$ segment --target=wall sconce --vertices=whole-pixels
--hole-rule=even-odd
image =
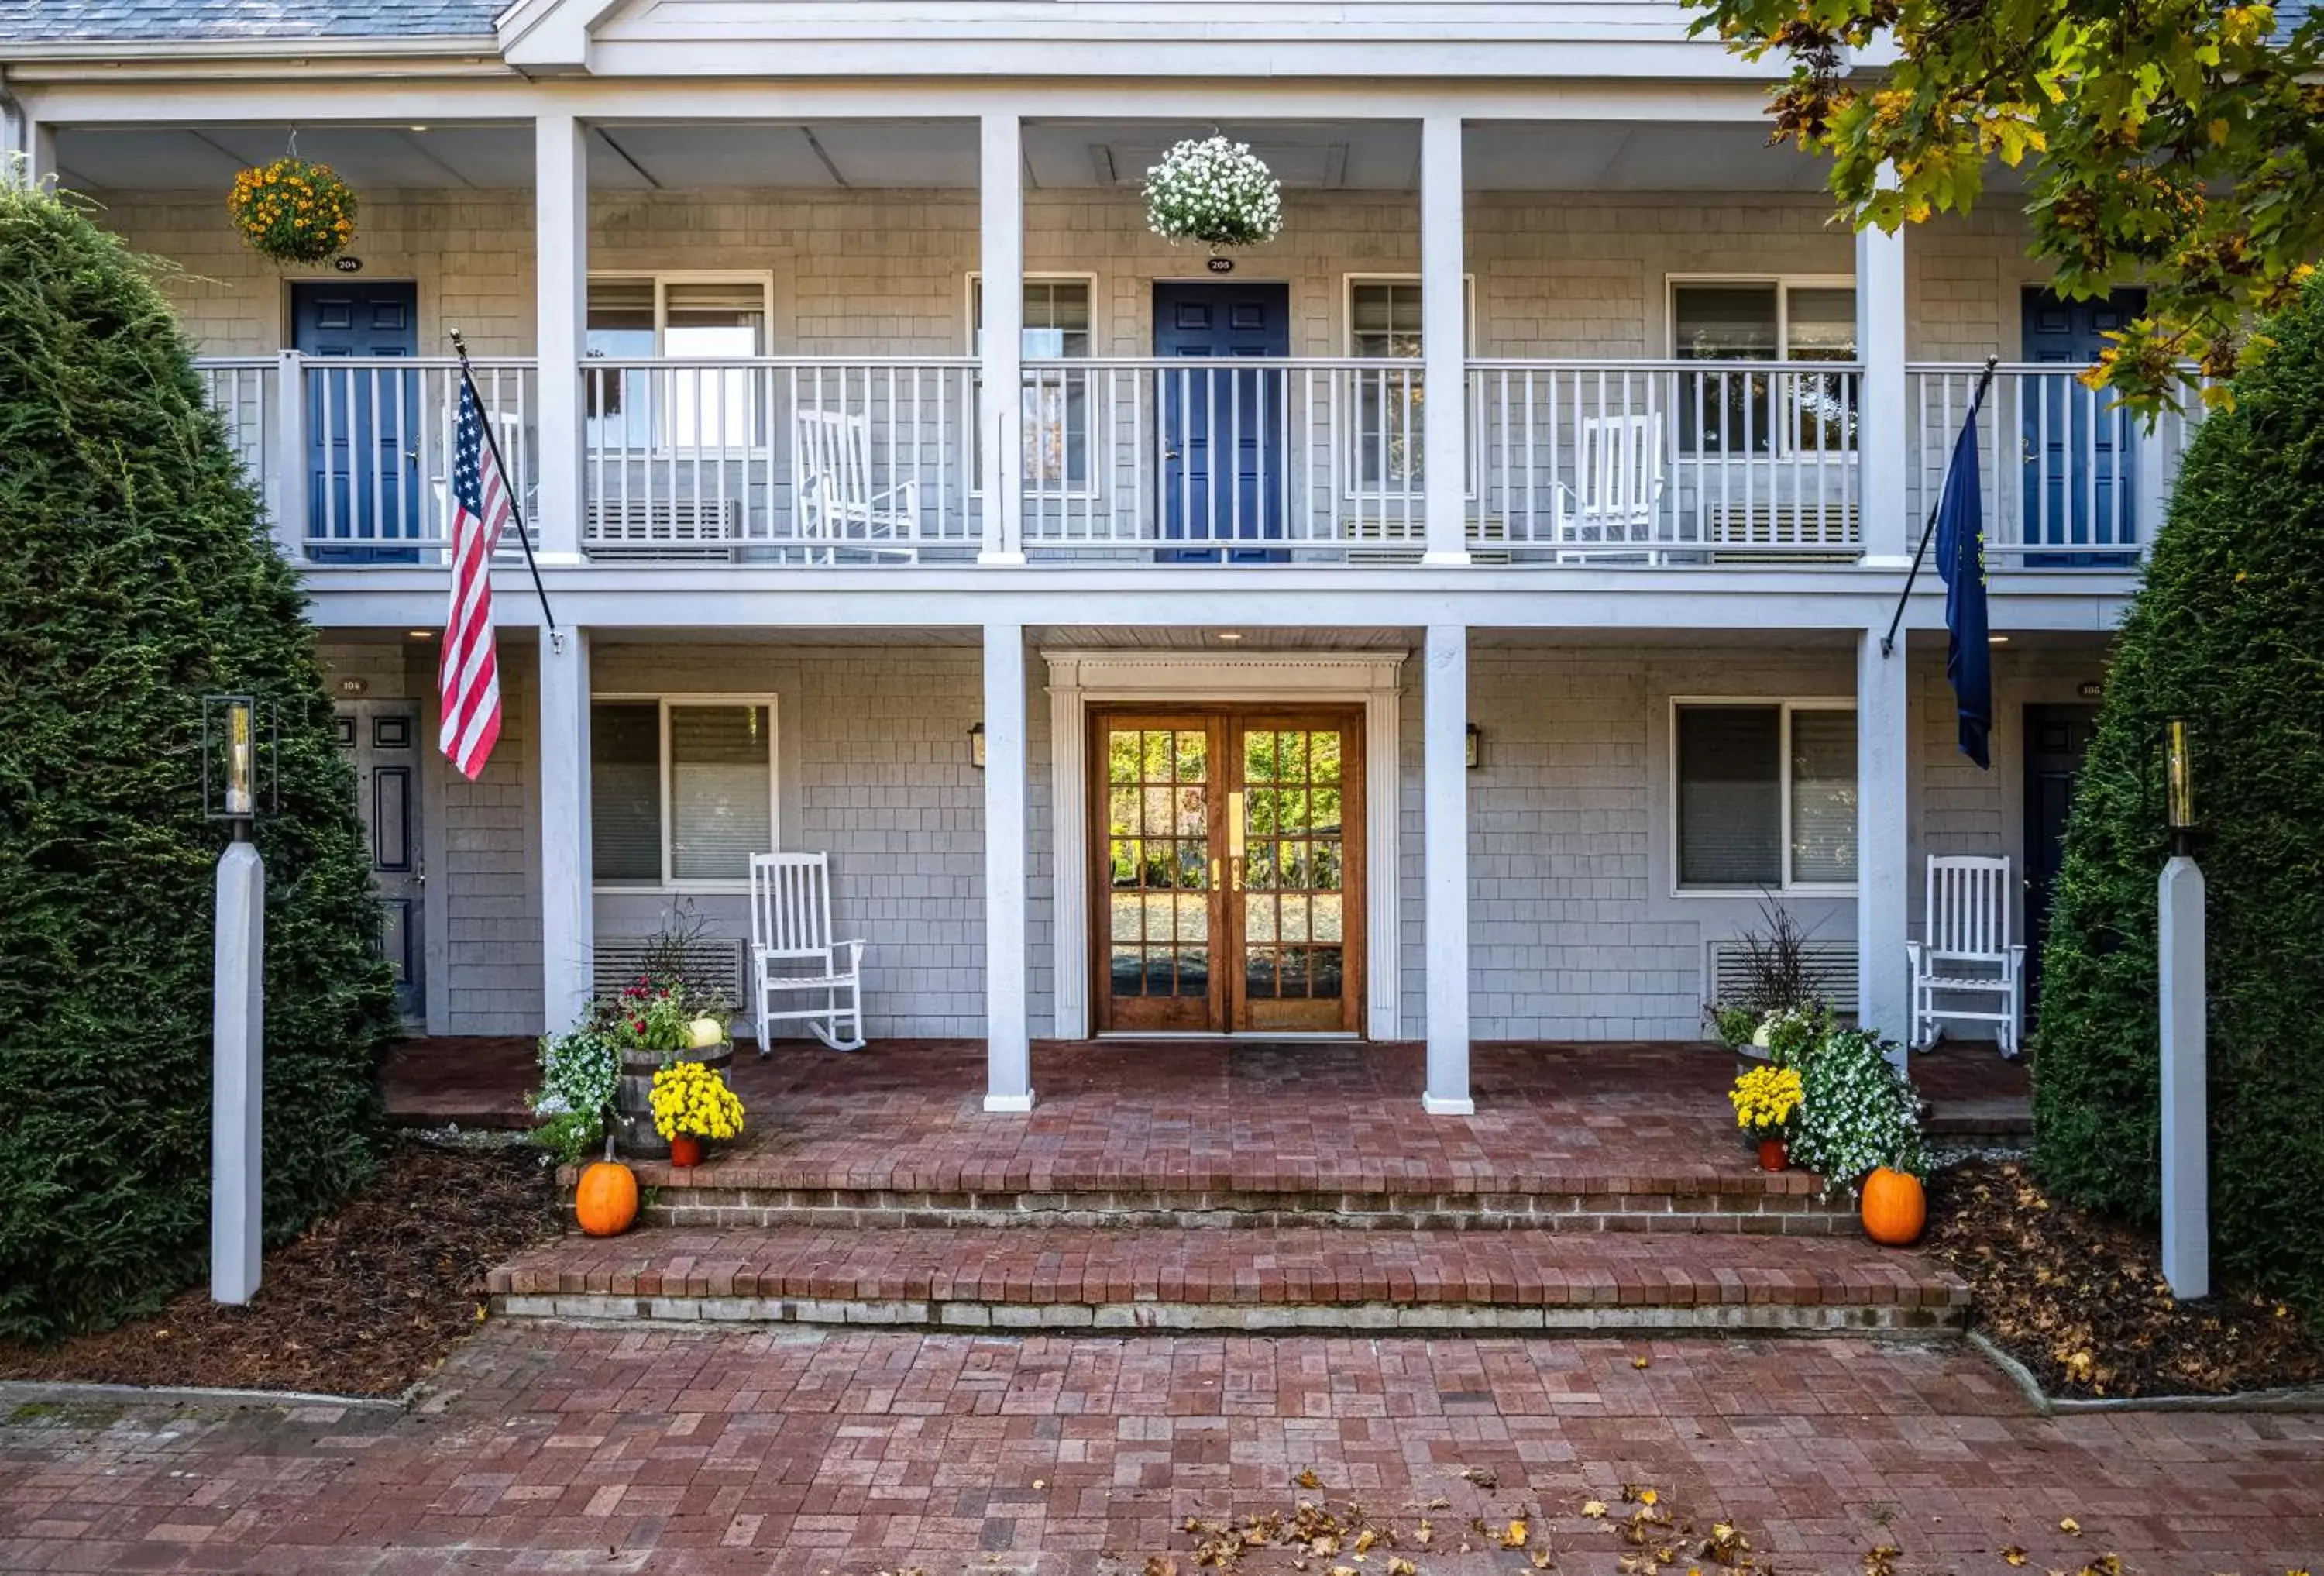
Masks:
[[[987,763],[987,748],[984,724],[980,721],[973,725],[969,731],[969,758],[972,768],[983,770]]]
[[[203,700],[202,754],[203,770],[202,795],[205,816],[234,822],[235,840],[246,840],[250,823],[262,812],[280,808],[275,718],[271,706],[264,706],[251,694],[206,696]]]
[[[1482,733],[1479,724],[1471,722],[1465,726],[1465,765],[1468,770],[1476,770],[1480,766]]]
[[[2189,854],[2195,825],[2190,753],[2187,723],[2182,719],[2172,719],[2166,723],[2166,815],[2174,853]]]

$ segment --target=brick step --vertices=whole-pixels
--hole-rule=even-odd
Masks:
[[[1658,1175],[1521,1174],[1489,1175],[1284,1173],[1261,1170],[1192,1175],[1185,1168],[1147,1176],[1122,1170],[916,1175],[899,1166],[893,1175],[838,1175],[769,1165],[743,1157],[690,1168],[635,1162],[641,1184],[650,1191],[641,1219],[649,1225],[726,1230],[814,1228],[1038,1226],[1072,1228],[1318,1227],[1366,1230],[1480,1230],[1757,1233],[1799,1237],[1847,1234],[1857,1225],[1845,1197],[1826,1203],[1818,1179],[1802,1172],[1766,1173],[1747,1165],[1670,1167]]]
[[[1916,1254],[1885,1251],[1858,1238],[1782,1241],[1746,1236],[1667,1238],[1386,1230],[1360,1234],[1323,1229],[1260,1227],[1240,1231],[958,1229],[706,1230],[645,1227],[616,1239],[567,1238],[526,1252],[487,1276],[494,1308],[512,1316],[900,1325],[963,1330],[1574,1330],[1958,1331],[1966,1317],[1967,1285]]]

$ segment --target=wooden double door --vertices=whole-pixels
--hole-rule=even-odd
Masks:
[[[1355,1033],[1361,1019],[1364,815],[1361,708],[1193,705],[1180,708],[1097,709],[1092,714],[1093,889],[1100,895],[1093,935],[1098,1028],[1115,1032]]]

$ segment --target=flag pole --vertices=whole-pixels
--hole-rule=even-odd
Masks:
[[[1938,514],[1942,503],[1943,490],[1941,486],[1937,499],[1932,503],[1923,532],[1887,631],[1880,642],[1883,658],[1893,655],[1895,637],[1937,524]],[[1974,421],[1996,373],[1998,358],[1997,355],[1987,356],[1969,410],[1968,420]],[[1948,476],[1950,473],[1950,454],[1949,450]]]
[[[484,442],[500,476],[521,545],[540,606],[553,650],[561,650],[563,635],[556,622],[539,570],[521,506],[498,442],[495,426],[491,420],[480,420]],[[485,412],[485,404],[475,382],[468,351],[460,330],[456,327],[447,331],[458,358],[463,388],[474,398],[481,419]],[[486,560],[489,574],[489,552]]]

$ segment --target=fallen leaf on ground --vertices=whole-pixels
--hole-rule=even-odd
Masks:
[[[1580,1514],[1586,1518],[1602,1518],[1608,1514],[1608,1507],[1604,1501],[1595,1499],[1585,1500],[1581,1507]]]
[[[1500,1542],[1502,1547],[1513,1549],[1524,1547],[1527,1542],[1528,1529],[1526,1522],[1521,1518],[1510,1520],[1501,1535]]]
[[[2077,1519],[2071,1516],[2068,1516],[2061,1519],[2059,1524],[2060,1530],[2071,1535],[2080,1536],[2082,1530]]]
[[[1632,1366],[1634,1369],[1644,1370],[1650,1367],[1650,1359],[1645,1355],[1638,1355],[1632,1358]]]
[[[1157,1554],[1148,1558],[1144,1568],[1144,1576],[1177,1576],[1178,1567],[1175,1558],[1167,1554]]]
[[[1312,1468],[1302,1470],[1295,1479],[1296,1486],[1308,1489],[1319,1489],[1322,1486],[1321,1481]]]
[[[2011,1567],[2023,1567],[2027,1562],[2028,1555],[2023,1548],[2013,1544],[2002,1550],[2000,1553],[2002,1560]]]
[[[1458,1475],[1481,1490],[1491,1491],[1498,1487],[1498,1476],[1491,1469],[1479,1468],[1463,1468]]]

